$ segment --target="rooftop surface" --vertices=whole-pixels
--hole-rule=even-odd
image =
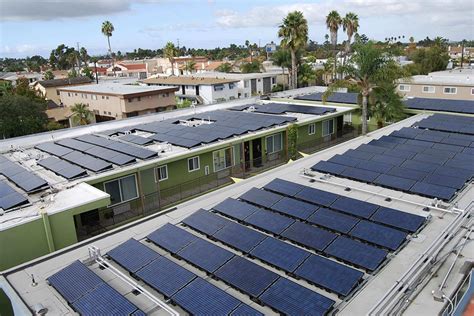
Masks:
[[[227,79],[222,77],[222,76],[215,76],[211,78],[200,77],[194,76],[179,76],[161,77],[149,78],[142,81],[147,84],[151,84],[156,85],[156,84],[175,85],[216,85],[235,82],[239,80]]]
[[[37,84],[39,84],[46,88],[49,87],[57,87],[75,85],[80,84],[91,83],[92,81],[93,80],[88,77],[83,76],[85,77],[68,78],[62,79],[58,79],[46,80],[38,81]]]
[[[324,306],[341,315],[358,315],[369,314],[373,307],[378,308],[384,297],[390,297],[391,289],[395,284],[406,284],[403,275],[415,267],[419,259],[428,254],[441,258],[436,270],[427,273],[421,284],[419,278],[406,294],[414,296],[399,297],[389,302],[410,302],[401,308],[406,315],[438,314],[447,303],[434,300],[431,293],[439,287],[443,279],[447,277],[442,292],[450,296],[463,276],[458,272],[463,262],[474,259],[474,247],[472,243],[463,243],[464,237],[469,237],[472,222],[461,221],[474,197],[474,188],[470,183],[450,204],[440,203],[433,207],[433,199],[333,176],[307,170],[319,162],[378,139],[402,128],[411,126],[429,115],[420,114],[369,134],[338,145],[323,151],[178,205],[176,209],[160,216],[155,215],[102,236],[10,270],[3,275],[29,308],[40,302],[52,314],[65,314],[73,312],[63,296],[47,283],[46,279],[77,260],[88,260],[90,245],[98,247],[103,255],[132,238],[137,239],[140,248],[154,251],[173,267],[177,265],[201,278],[198,283],[213,290],[192,292],[193,286],[186,290],[196,297],[205,297],[219,291],[218,296],[232,302],[230,310],[244,304],[262,313],[270,315],[275,313],[269,306],[282,310],[286,301],[300,312],[309,303],[304,299],[302,304],[293,304],[300,299],[290,293],[305,293],[303,298],[317,295],[318,299],[312,309]],[[260,252],[244,259],[279,278],[278,284],[284,283],[283,289],[294,289],[282,297],[269,288],[262,294],[250,294],[260,296],[263,305],[256,304],[246,295],[236,290],[234,282],[226,283],[224,275],[219,273],[217,278],[212,278],[207,274],[215,269],[201,261],[188,251],[165,249],[156,245],[157,239],[152,243],[145,241],[148,235],[167,224],[173,224],[193,239],[200,238],[199,245],[236,258],[243,258],[242,253],[219,241],[222,237],[210,238],[196,231],[198,222],[192,222],[190,215],[203,214],[199,209],[210,210],[228,198],[241,199],[242,203],[262,203],[267,210],[258,212],[275,214],[268,208],[281,212],[284,206],[276,207],[275,191],[267,185],[277,178],[292,182],[309,190],[316,189],[370,203],[376,207],[385,207],[426,218],[426,224],[414,233],[409,233],[408,241],[403,243],[398,250],[390,252],[382,265],[370,271],[349,265],[337,255],[329,256],[327,248],[319,253],[290,242],[291,237],[284,237],[277,242],[270,236],[278,232],[269,233],[266,221],[252,220],[251,226],[239,224],[249,230],[266,236],[268,241],[286,247],[291,247],[296,253],[313,258],[321,256],[345,268],[357,271],[363,275],[363,281],[347,296],[340,296],[307,282],[304,278],[296,279],[293,274],[287,275],[277,263],[271,265],[262,261]],[[116,290],[139,309],[150,315],[166,315],[166,310],[157,306],[155,298],[164,302],[164,297],[142,281],[138,281],[129,276],[125,268],[133,269],[113,255],[115,260],[105,259],[109,268],[100,269],[97,261],[91,260],[88,268],[104,282]],[[452,239],[447,239],[439,253],[430,253],[432,244],[447,233],[445,229],[461,224]],[[180,306],[190,306],[181,294],[171,294],[173,299],[179,306],[168,305],[180,314],[186,314]],[[132,286],[120,277],[121,273],[150,294],[152,299],[144,294],[134,295]],[[301,187],[292,194],[284,184],[283,189],[290,195],[307,196],[310,206],[319,207],[314,202],[321,194],[300,195]],[[274,191],[269,196],[254,200],[254,188],[263,188]],[[464,260],[455,260],[456,254],[451,250],[456,246]],[[287,217],[281,217],[279,221],[294,221],[295,213]],[[363,203],[353,201],[348,205],[361,204],[353,210],[361,210]],[[330,205],[332,209],[347,211],[349,209]],[[36,286],[31,286],[31,274],[35,277]],[[213,213],[222,220],[230,220]],[[251,217],[243,217],[248,223]],[[217,231],[223,229],[218,223]],[[203,223],[209,228],[208,220]],[[184,220],[187,226],[180,224]],[[415,269],[421,273],[424,269]],[[215,233],[208,231],[208,236]],[[155,287],[160,284],[153,282]],[[177,254],[172,256],[170,251]]]
[[[61,88],[58,90],[69,92],[92,93],[108,94],[113,95],[127,95],[147,93],[151,93],[156,92],[156,93],[172,91],[169,87],[156,87],[139,85],[123,84],[108,83],[104,83],[85,85],[70,87]]]

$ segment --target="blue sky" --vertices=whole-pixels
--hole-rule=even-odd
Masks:
[[[427,37],[442,36],[451,40],[474,39],[474,0],[329,0],[312,1],[298,0],[294,1],[268,0],[125,0],[0,0],[0,57],[20,57],[38,54],[46,57],[53,48],[62,43],[68,46],[76,46],[77,41],[92,54],[106,53],[106,39],[100,32],[101,23],[105,20],[109,20],[116,26],[111,41],[113,51],[128,51],[138,47],[154,49],[161,47],[168,41],[177,42],[178,37],[181,46],[210,48],[218,46],[227,46],[231,43],[242,44],[247,40],[264,44],[271,41],[278,41],[276,34],[278,24],[287,13],[293,10],[302,10],[309,23],[309,38],[322,43],[327,32],[324,23],[325,17],[330,10],[337,9],[342,15],[351,10],[360,16],[360,33],[365,33],[370,39],[382,39],[386,37],[402,35],[413,36],[418,40]],[[345,40],[345,34],[340,30],[339,41]]]

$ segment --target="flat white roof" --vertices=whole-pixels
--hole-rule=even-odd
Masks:
[[[66,91],[70,91],[86,93],[98,93],[105,94],[124,95],[140,93],[153,92],[159,92],[164,90],[168,90],[171,88],[169,87],[150,86],[127,84],[115,83],[103,82],[105,83],[94,84],[75,86],[60,88],[57,90]]]

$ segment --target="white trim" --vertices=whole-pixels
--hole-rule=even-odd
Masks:
[[[312,124],[308,124],[308,135],[314,135],[316,131],[316,128],[315,123],[310,123]]]
[[[423,86],[422,89],[422,93],[432,94],[436,92],[436,87],[434,86]],[[427,91],[423,90],[426,88],[432,88],[431,90]]]
[[[443,93],[446,94],[457,94],[457,89],[456,87],[446,86],[447,87],[443,87]],[[454,92],[446,92],[446,89],[454,89]]]
[[[159,166],[155,168],[154,176],[155,178],[155,183],[157,183],[168,179],[168,171],[167,164],[164,165],[160,166]],[[164,167],[166,170],[166,178],[160,179],[159,180],[158,173],[159,169]]]
[[[116,206],[139,198],[139,196],[137,180],[136,174],[132,174],[125,176],[107,181],[103,183],[104,192],[108,193],[107,192],[106,189],[106,184],[109,183],[117,181],[119,186],[119,190],[120,196],[121,201],[117,203],[108,205],[108,207]],[[120,180],[123,179],[133,176],[135,181],[136,197],[126,200],[123,200],[122,193],[121,183]]]
[[[233,147],[225,147],[227,148],[222,148],[218,150],[213,151],[212,153],[213,171],[214,172],[216,172],[224,170],[232,166],[232,162],[231,160],[231,164],[228,166],[225,165],[224,167],[217,170],[216,167],[215,154],[222,151],[224,152],[224,165],[226,160],[225,154],[227,150],[230,150],[232,152],[230,153],[231,157],[229,158],[233,158],[235,161],[235,157],[233,157]]]
[[[193,172],[199,170],[200,170],[200,157],[198,156],[193,156],[195,157],[188,158],[187,161],[188,168],[188,172]],[[189,169],[189,161],[193,159],[196,159],[197,157],[197,161],[198,167],[192,170]]]
[[[322,121],[322,137],[330,136],[330,135],[334,134],[334,128],[335,130],[334,125],[334,119],[327,119],[329,120]],[[330,120],[331,121],[333,122],[332,125],[332,132],[331,130],[329,134],[324,134],[324,125],[327,121],[329,125]]]
[[[280,133],[276,133],[268,136],[266,136],[265,140],[265,144],[267,152],[267,156],[269,154],[277,153],[275,152],[280,152],[283,148],[283,136],[281,132]],[[279,150],[275,150],[275,142],[274,140],[277,134],[278,135],[280,136],[280,141],[281,147]],[[269,151],[269,149],[267,145],[268,141],[267,141],[269,137],[273,138],[273,146],[272,151]]]

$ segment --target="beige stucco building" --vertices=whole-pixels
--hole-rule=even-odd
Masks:
[[[176,105],[175,95],[176,87],[151,87],[143,86],[105,83],[103,84],[95,84],[80,86],[63,88],[59,89],[61,99],[64,105],[70,107],[78,103],[86,104],[95,115],[97,122],[124,118],[163,111],[174,109]]]
[[[60,88],[70,86],[75,86],[80,85],[89,84],[93,81],[88,77],[77,77],[75,78],[57,79],[37,81],[37,82],[33,84],[33,89],[37,91],[48,100],[52,100],[54,102],[58,105],[62,104],[61,103],[60,94],[58,90]]]
[[[400,79],[398,86],[398,91],[406,97],[431,98],[457,100],[474,100],[474,71],[471,69],[454,69],[454,70],[434,72],[427,75],[421,75],[413,76],[408,79]]]

